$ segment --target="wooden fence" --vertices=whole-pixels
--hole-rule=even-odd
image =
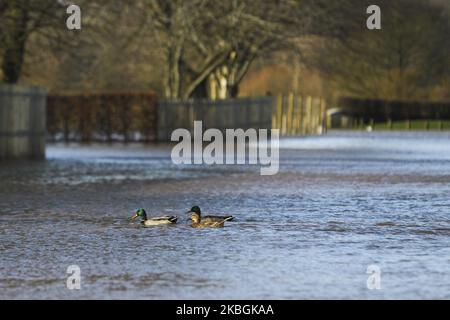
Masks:
[[[32,87],[23,87],[12,85],[0,85],[0,159],[19,158],[28,158],[43,159],[45,156],[45,125],[46,91],[40,88]]]
[[[273,98],[250,98],[227,100],[218,100],[214,101],[205,99],[201,100],[194,100],[183,102],[164,101],[159,103],[158,110],[158,140],[163,141],[169,141],[171,134],[175,129],[184,128],[193,132],[194,121],[202,121],[204,130],[211,128],[216,128],[222,131],[228,128],[239,128],[246,129],[253,128],[257,129],[270,128],[273,109]]]
[[[155,94],[141,93],[116,94],[49,95],[48,100],[47,117],[48,121],[47,126],[48,133],[52,141],[81,141],[85,142],[94,141],[170,141],[171,134],[175,129],[184,128],[193,131],[194,121],[198,120],[202,121],[204,130],[215,128],[222,130],[228,129],[269,129],[273,128],[280,129],[281,136],[318,134],[323,133],[326,110],[325,100],[291,95],[284,97],[269,97],[234,99],[213,101],[207,99],[184,101],[162,101],[157,104]]]
[[[48,97],[47,116],[47,129],[51,140],[78,141],[88,142],[93,141],[155,141],[157,124],[156,96],[152,93],[116,93],[114,94],[51,95]]]
[[[325,99],[308,96],[298,96],[291,94],[287,96],[278,96],[276,104],[276,109],[272,116],[272,128],[279,128],[282,136],[311,135],[323,134],[326,130],[326,112],[327,108]]]
[[[259,129],[279,129],[282,136],[322,134],[325,130],[326,112],[326,104],[323,99],[290,95],[288,96],[218,100],[194,100],[183,102],[163,101],[158,104],[158,141],[169,141],[171,133],[178,128],[184,128],[193,131],[194,121],[199,120],[203,122],[203,129],[216,128],[221,130],[237,128],[246,129],[250,128]]]

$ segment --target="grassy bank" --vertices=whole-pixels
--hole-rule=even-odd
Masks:
[[[417,131],[421,130],[440,131],[450,131],[450,120],[412,120],[410,121],[397,121],[378,123],[374,123],[370,125],[364,124],[357,124],[349,129],[365,130],[368,126],[372,126],[372,130],[394,130]]]

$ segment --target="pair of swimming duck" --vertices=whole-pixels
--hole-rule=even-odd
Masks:
[[[202,217],[201,211],[198,206],[194,206],[186,213],[190,214],[192,222],[191,226],[194,228],[219,228],[224,227],[225,222],[233,220],[235,218],[232,216],[212,216],[210,215]],[[162,225],[176,224],[178,220],[178,216],[164,216],[152,218],[148,219],[146,211],[143,209],[139,209],[131,219],[134,221],[138,218],[142,219],[141,220],[141,224],[146,227]]]

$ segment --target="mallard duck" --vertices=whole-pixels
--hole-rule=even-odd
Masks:
[[[191,216],[192,222],[191,226],[194,228],[220,228],[224,227],[225,222],[232,218],[233,217],[229,217],[219,221],[204,221],[198,213],[192,213]]]
[[[196,206],[194,206],[186,213],[191,214],[191,220],[194,213],[198,215],[200,218],[202,222],[218,222],[231,221],[235,218],[234,217],[230,215],[216,216],[209,215],[205,216],[202,217],[201,211],[200,207]]]
[[[146,211],[143,209],[138,209],[135,214],[131,219],[132,221],[136,220],[139,216],[141,219],[141,225],[145,226],[146,227],[162,225],[174,224],[177,222],[178,218],[177,216],[166,216],[156,217],[148,219]]]
[[[232,216],[206,216],[202,218],[200,209],[197,205],[191,208],[191,210],[187,213],[191,214],[191,218],[192,222],[191,226],[195,228],[219,228],[224,227],[225,222],[233,220],[235,218]]]

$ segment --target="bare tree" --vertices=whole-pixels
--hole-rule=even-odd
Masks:
[[[383,31],[369,31],[365,28],[366,10],[371,1],[367,0],[230,0],[224,1],[202,0],[137,0],[130,2],[118,0],[79,0],[83,15],[83,28],[81,32],[69,32],[65,27],[65,5],[56,0],[33,1],[29,0],[0,0],[0,58],[4,81],[15,83],[22,73],[24,78],[59,91],[76,90],[122,90],[136,88],[153,89],[168,99],[187,99],[193,97],[227,98],[238,96],[240,85],[255,61],[275,63],[283,56],[295,59],[291,73],[299,72],[298,62],[317,68],[325,78],[332,80],[343,93],[364,96],[409,97],[413,94],[425,94],[427,88],[437,85],[450,78],[448,74],[448,6],[444,0],[378,0],[383,12]]]
[[[35,39],[42,44],[42,48],[49,47],[59,50],[59,52],[68,52],[77,53],[76,47],[80,44],[80,39],[87,41],[87,37],[81,37],[66,29],[66,20],[68,16],[65,10],[71,2],[60,0],[42,0],[38,1],[30,0],[0,0],[0,17],[1,21],[0,30],[0,55],[1,67],[3,75],[3,81],[7,83],[17,83],[22,74],[26,56],[28,41]],[[106,30],[108,25],[112,25],[111,21],[115,16],[110,13],[104,14],[105,9],[108,8],[108,1],[104,0],[89,1],[87,0],[80,0],[76,2],[82,9],[82,13],[91,12],[95,12],[95,16],[91,14],[92,18],[83,19],[83,28],[93,30],[95,34]],[[92,38],[88,40],[92,43]],[[39,55],[34,52],[33,55]],[[117,7],[122,8],[119,4]]]
[[[19,79],[21,73],[25,55],[27,41],[33,33],[37,32],[63,22],[62,18],[65,13],[63,5],[57,1],[53,0],[34,1],[26,0],[18,0],[14,1],[4,1],[0,2],[0,14],[2,23],[0,31],[1,55],[3,78],[6,83],[16,83]]]
[[[449,72],[448,50],[450,43],[448,36],[450,30],[449,25],[448,13],[439,3],[435,4],[427,0],[415,0],[379,1],[382,11],[382,30],[372,31],[366,29],[363,14],[370,1],[357,1],[351,0],[341,7],[341,17],[337,19],[330,15],[329,20],[337,32],[333,34],[333,30],[328,30],[316,44],[309,61],[331,80],[333,80],[341,93],[364,97],[396,99],[428,99],[431,87],[439,83]],[[360,12],[359,19],[350,19],[355,16],[355,7]],[[354,5],[350,6],[352,1]]]
[[[186,99],[192,96],[205,95],[215,98],[232,97],[238,95],[238,87],[252,63],[256,58],[287,46],[291,38],[299,33],[292,30],[303,30],[305,24],[301,19],[301,0],[277,0],[258,2],[248,0],[219,2],[210,0],[191,0],[187,1],[175,0],[146,0],[143,4],[148,11],[154,37],[158,45],[164,52],[166,69],[165,74],[165,97],[173,99]]]

